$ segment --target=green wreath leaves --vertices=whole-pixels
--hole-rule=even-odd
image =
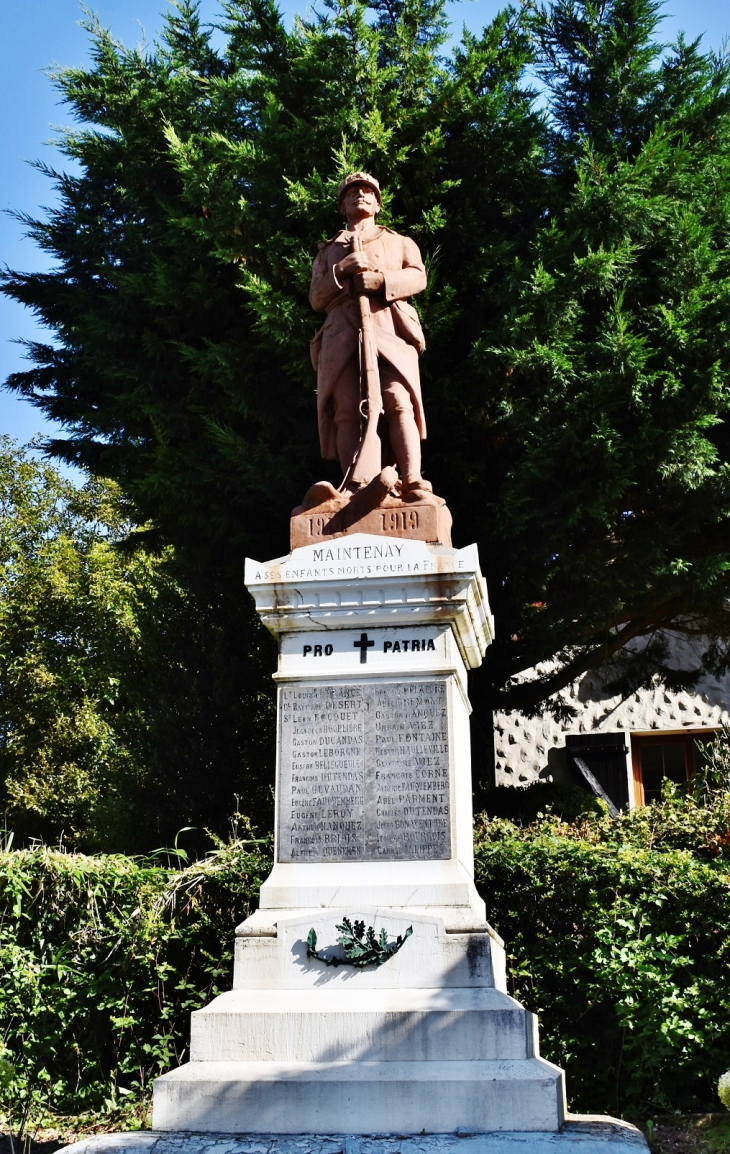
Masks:
[[[316,959],[328,966],[350,965],[361,968],[371,964],[379,966],[394,956],[413,933],[410,925],[403,935],[398,935],[394,942],[387,944],[387,932],[384,927],[377,936],[373,926],[365,927],[364,921],[356,920],[352,922],[346,917],[336,927],[340,932],[336,942],[344,947],[345,958],[335,957],[326,957],[317,950],[317,935],[314,928],[310,929],[307,939],[307,957]]]

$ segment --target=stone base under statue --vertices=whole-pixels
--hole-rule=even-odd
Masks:
[[[389,942],[411,926],[413,932],[401,950],[380,967],[326,967],[321,955],[344,957],[334,938],[344,911],[320,908],[292,912],[260,911],[237,929],[233,989],[193,1015],[189,1063],[155,1080],[153,1124],[159,1143],[150,1154],[553,1154],[636,1154],[648,1151],[644,1137],[631,1126],[608,1118],[573,1119],[565,1113],[563,1071],[539,1056],[536,1018],[506,993],[504,949],[496,933],[445,933],[443,920],[424,913],[351,907],[348,915],[386,929]],[[320,948],[317,960],[308,957],[307,936],[314,925]],[[78,1154],[113,1154],[103,1145]],[[261,914],[276,918],[275,937]]]
[[[153,1123],[156,1130],[241,1133],[430,1133],[530,1131],[558,1133],[565,1117],[563,1071],[539,1056],[536,1018],[506,993],[504,948],[495,933],[446,933],[443,919],[413,911],[354,906],[348,908],[266,912],[275,919],[275,935],[260,932],[261,911],[237,929],[233,989],[192,1015],[190,1061],[155,1081]],[[389,943],[413,929],[403,948],[381,967],[327,966],[319,957],[345,957],[335,939],[343,916],[386,931]],[[314,927],[321,949],[316,960],[308,956],[307,937]]]
[[[356,533],[364,533],[400,539],[420,540],[428,544],[450,546],[452,518],[446,505],[407,504],[393,499],[387,506],[381,506],[360,516],[356,513],[340,520],[333,532],[332,523],[336,514],[326,509],[316,508],[292,517],[290,524],[290,542],[293,549]]]
[[[403,500],[400,495],[399,483],[395,469],[387,468],[368,485],[353,493],[336,490],[328,482],[321,482],[310,489],[301,505],[293,510],[290,523],[290,544],[292,550],[354,533],[364,533],[400,539],[421,541],[431,545],[451,546],[452,517],[443,499],[426,492],[420,500]]]

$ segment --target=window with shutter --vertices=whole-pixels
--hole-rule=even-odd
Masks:
[[[630,770],[628,734],[623,731],[584,734],[566,735],[566,749],[568,765],[574,779],[580,784],[605,800],[613,814],[630,805]]]

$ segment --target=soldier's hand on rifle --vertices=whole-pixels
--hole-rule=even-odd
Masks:
[[[356,251],[348,255],[335,266],[335,272],[338,278],[348,278],[353,277],[370,269],[370,264],[367,255],[361,251]]]
[[[354,283],[356,291],[360,293],[374,294],[380,290],[384,283],[384,276],[382,272],[378,271],[365,271],[355,276]]]

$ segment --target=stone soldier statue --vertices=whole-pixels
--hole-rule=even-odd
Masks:
[[[348,227],[321,245],[313,266],[309,300],[315,310],[327,312],[327,319],[312,341],[312,359],[318,374],[318,420],[322,457],[338,460],[345,476],[351,477],[362,440],[362,351],[360,294],[367,294],[380,383],[382,410],[379,429],[384,442],[382,465],[397,464],[402,480],[402,499],[407,502],[433,501],[431,485],[421,477],[421,441],[426,435],[417,358],[426,346],[417,313],[407,299],[426,288],[426,274],[419,250],[413,241],[375,222],[382,203],[378,180],[359,171],[346,177],[339,186],[338,203]],[[371,477],[349,482],[349,489],[356,489]]]

